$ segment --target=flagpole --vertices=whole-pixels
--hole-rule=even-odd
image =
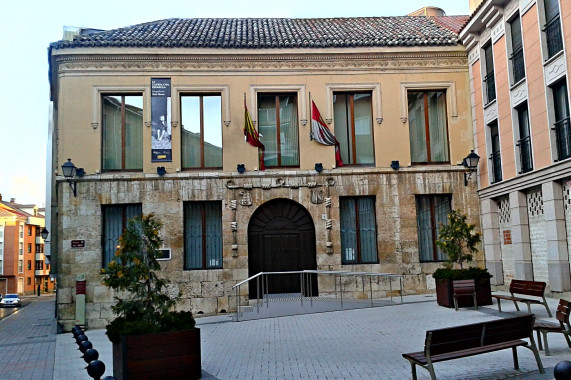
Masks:
[[[312,102],[311,93],[309,90],[309,109],[310,111],[309,122],[310,142],[312,139]]]

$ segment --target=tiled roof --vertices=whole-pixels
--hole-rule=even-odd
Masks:
[[[458,45],[459,41],[457,33],[466,20],[468,16],[417,17],[407,16],[395,17],[316,18],[312,19],[261,18],[257,19],[225,19],[221,18],[195,19],[167,19],[96,33],[77,36],[73,41],[60,41],[50,44],[53,49],[84,47],[172,47],[249,49],[258,48],[310,48],[420,46]]]
[[[438,24],[443,27],[452,31],[457,34],[460,32],[469,19],[469,16],[433,16],[429,18]]]

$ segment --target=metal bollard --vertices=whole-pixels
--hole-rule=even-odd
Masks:
[[[105,366],[103,362],[99,360],[93,360],[88,364],[86,368],[89,376],[96,380],[100,380],[101,376],[104,374],[105,370]]]
[[[567,361],[565,360],[560,362],[555,366],[554,371],[554,376],[556,380],[570,380],[571,378],[571,361]]]
[[[92,349],[93,347],[92,343],[88,341],[84,341],[80,343],[79,342],[79,346],[78,350],[79,350],[83,353],[85,353],[88,349]]]
[[[87,336],[83,334],[82,334],[76,337],[76,343],[79,345],[81,342],[86,341],[88,340]]]
[[[99,357],[98,351],[94,349],[90,348],[85,351],[83,357],[82,355],[83,360],[87,363],[89,363],[93,361],[98,359]]]

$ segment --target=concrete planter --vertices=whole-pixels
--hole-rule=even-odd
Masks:
[[[170,380],[179,379],[199,379],[201,375],[201,358],[200,329],[196,328],[191,330],[121,337],[121,342],[113,345],[113,375],[116,380],[127,380],[166,379]]]
[[[454,306],[452,286],[452,280],[448,279],[440,279],[436,281],[436,292],[438,305],[446,307],[453,308]],[[490,305],[492,304],[490,279],[481,279],[476,282],[476,289],[478,306]],[[473,307],[473,299],[470,297],[461,297],[457,299],[459,307]]]

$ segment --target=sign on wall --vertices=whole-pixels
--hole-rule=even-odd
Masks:
[[[172,162],[171,123],[171,78],[151,78],[151,110],[152,132],[152,144],[151,148],[152,154],[152,162]]]

